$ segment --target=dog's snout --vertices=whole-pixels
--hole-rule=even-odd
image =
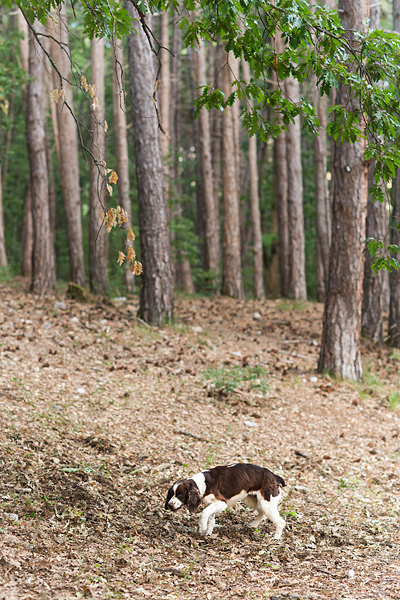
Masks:
[[[179,509],[182,505],[182,503],[178,498],[174,497],[167,502],[166,507],[167,508],[173,511],[175,511]]]

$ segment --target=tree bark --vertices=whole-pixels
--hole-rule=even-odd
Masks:
[[[211,147],[213,175],[213,185],[214,189],[213,194],[216,204],[218,216],[219,218],[220,202],[221,179],[222,133],[223,112],[215,109],[210,110],[211,130]],[[209,49],[209,86],[222,87],[221,74],[221,68],[225,58],[221,40],[218,39],[216,45],[211,45]],[[222,254],[220,249],[219,254]]]
[[[251,216],[253,239],[253,275],[254,297],[262,300],[265,296],[263,278],[263,253],[260,208],[258,182],[259,180],[258,175],[257,140],[256,135],[249,137],[248,148],[249,173],[250,181],[250,200]],[[248,63],[242,60],[242,73],[243,79],[246,84],[250,84],[250,69]]]
[[[289,123],[286,134],[287,151],[288,203],[289,247],[289,267],[290,271],[289,290],[289,295],[296,300],[307,301],[307,295],[305,269],[304,218],[303,213],[303,189],[301,155],[301,136],[300,117],[296,116],[294,123]],[[300,89],[299,82],[289,77],[285,82],[286,93],[293,102],[300,102]]]
[[[133,114],[133,124],[136,170],[138,189],[139,217],[141,254],[144,269],[142,280],[139,314],[145,321],[154,325],[161,325],[173,315],[173,281],[170,254],[166,207],[164,195],[164,183],[162,157],[158,126],[152,99],[155,77],[153,57],[148,41],[140,25],[136,25],[137,32],[130,33],[128,44],[131,96],[134,107]],[[129,10],[132,17],[138,17],[136,10],[129,4]],[[151,28],[151,21],[147,18],[147,23]]]
[[[160,87],[161,97],[161,105],[160,110],[161,124],[168,136],[169,124],[170,100],[171,99],[170,88],[170,62],[169,41],[169,13],[165,11],[161,13],[161,48],[160,57],[162,66],[161,73],[161,83]],[[164,161],[164,173],[165,197],[167,201],[169,195],[168,169],[169,157],[169,138],[165,135],[161,134],[161,141],[162,153]]]
[[[317,85],[317,77],[312,73],[310,84],[311,88],[313,105],[320,123],[321,127],[318,135],[314,135],[313,141],[314,159],[314,168],[316,211],[317,287],[317,297],[320,302],[324,302],[329,270],[329,253],[331,238],[331,198],[329,193],[327,175],[327,136],[326,132],[327,120],[328,98],[326,95],[320,96],[319,89]],[[335,0],[328,0],[327,4],[331,10],[335,10]],[[318,0],[310,0],[310,4],[315,5]]]
[[[89,219],[89,268],[90,288],[95,293],[104,294],[108,285],[108,267],[107,263],[108,255],[107,248],[106,231],[101,219],[101,212],[107,210],[107,200],[103,161],[105,161],[105,129],[104,62],[104,39],[95,38],[92,40],[91,51],[92,75],[91,81],[96,87],[96,94],[91,100],[91,117],[92,151],[93,157],[90,161]]]
[[[170,119],[171,156],[170,167],[164,176],[168,179],[170,173],[168,189],[169,195],[165,200],[167,204],[167,214],[171,219],[179,218],[182,211],[180,199],[182,195],[182,187],[180,179],[181,173],[181,168],[179,160],[180,152],[179,148],[181,136],[181,69],[182,35],[178,24],[175,24],[173,29],[172,52],[174,57],[169,88],[169,95],[170,101],[168,106]],[[171,266],[175,283],[179,288],[190,294],[195,292],[191,266],[188,256],[179,246],[180,241],[175,231],[170,231],[170,238],[171,246],[170,251],[174,261]]]
[[[33,257],[33,228],[32,205],[32,185],[30,176],[27,185],[26,194],[24,204],[24,213],[22,227],[22,272],[23,276],[32,279]]]
[[[113,109],[116,162],[118,177],[118,188],[119,204],[131,218],[130,186],[129,179],[129,163],[128,146],[126,122],[125,99],[125,86],[123,65],[124,59],[122,42],[118,40],[114,40],[112,51],[113,85]],[[128,292],[133,292],[134,288],[134,276],[130,269],[129,262],[123,265],[124,272],[123,279],[125,287]],[[127,230],[127,223],[122,228]]]
[[[52,247],[55,254],[56,229],[56,194],[54,177],[53,158],[53,151],[50,142],[48,123],[45,121],[45,135],[46,157],[47,168],[48,186],[48,193],[49,213]],[[49,91],[47,85],[45,85],[45,97],[49,98]],[[47,104],[43,105],[44,115],[47,108]],[[54,264],[55,262],[55,255],[54,256]]]
[[[45,120],[42,108],[42,100],[44,92],[44,53],[34,39],[34,35],[30,31],[29,36],[29,74],[30,78],[27,95],[26,132],[31,175],[32,192],[33,234],[34,243],[33,248],[33,265],[31,289],[35,293],[40,295],[55,291],[56,277],[54,257],[54,247],[52,243],[49,206],[47,165],[46,160],[46,145]],[[32,27],[38,32],[43,32],[43,25],[35,23]]]
[[[198,133],[200,178],[202,186],[203,206],[204,210],[203,215],[204,239],[204,270],[210,273],[209,278],[210,283],[214,288],[218,274],[220,249],[219,238],[219,219],[217,199],[214,194],[211,142],[210,119],[210,114],[208,110],[202,109],[197,117]],[[207,84],[206,71],[206,64],[205,45],[203,40],[200,40],[199,46],[192,51],[194,79],[195,88]],[[201,93],[197,91],[197,96]]]
[[[167,175],[170,183],[169,192],[169,203],[166,199],[168,221],[171,222],[175,218],[176,210],[175,201],[181,196],[180,165],[179,158],[180,154],[178,141],[180,138],[180,90],[181,68],[182,34],[178,23],[174,23],[172,34],[172,48],[173,58],[171,66],[169,119],[170,153],[169,169]],[[174,284],[177,285],[180,275],[177,261],[176,242],[176,233],[173,227],[169,227],[169,232],[170,242],[171,264],[173,271],[173,276]]]
[[[58,131],[58,140],[62,140],[58,145],[58,155],[61,184],[63,194],[71,278],[72,282],[84,287],[86,283],[82,235],[80,186],[79,177],[78,139],[75,121],[68,108],[60,99],[56,106],[56,117],[55,121]],[[55,19],[52,23],[51,32],[53,39],[51,45],[51,51],[53,59],[64,79],[61,83],[55,74],[55,83],[57,88],[64,87],[66,99],[69,106],[73,111],[73,98],[71,86],[67,81],[71,81],[71,64],[66,9],[62,4],[60,10],[55,13]]]
[[[24,214],[22,226],[22,275],[30,279],[32,276],[33,250],[33,226],[31,196],[31,180],[29,177],[24,204]],[[29,74],[29,37],[27,24],[22,12],[18,10],[17,20],[18,22],[18,29],[21,35],[19,44],[22,68]],[[27,92],[27,85],[24,85],[25,107],[26,114]]]
[[[275,202],[277,213],[278,231],[279,239],[278,243],[279,257],[280,290],[283,297],[289,297],[290,291],[290,261],[289,238],[289,220],[288,197],[288,176],[287,153],[287,136],[286,131],[282,131],[274,141],[274,154],[273,158],[274,170],[274,180]],[[275,49],[278,54],[283,52],[284,46],[281,34],[277,32],[275,43]],[[274,81],[274,89],[278,84],[277,76],[274,71],[273,75]],[[283,119],[280,113],[278,115],[278,121],[281,127],[283,124]]]
[[[316,77],[313,75],[311,81],[313,102],[321,127],[318,135],[314,135],[313,141],[314,157],[314,165],[316,213],[317,270],[317,296],[319,301],[323,302],[325,298],[325,291],[327,283],[329,270],[329,253],[331,234],[331,210],[327,178],[327,136],[326,132],[327,118],[327,96],[320,96]]]
[[[4,217],[3,211],[2,188],[3,190],[1,164],[0,167],[0,268],[6,268],[8,263],[7,258],[5,242],[5,238]]]
[[[390,296],[389,312],[388,335],[390,344],[395,347],[400,347],[400,271],[394,270],[389,274]],[[392,243],[400,245],[400,236],[396,228],[397,225],[400,221],[400,170],[397,170],[396,179],[394,183],[394,190],[393,209],[391,221],[392,221]],[[393,0],[393,28],[395,32],[400,33],[400,0]]]
[[[290,287],[289,230],[288,197],[287,151],[286,148],[286,132],[282,131],[274,142],[274,184],[279,236],[279,266],[281,295],[286,298],[289,297]],[[279,123],[283,123],[282,117],[279,115]]]
[[[362,312],[362,332],[377,344],[382,341],[383,320],[383,316],[385,297],[385,281],[387,281],[387,271],[381,271],[375,276],[371,269],[372,259],[368,251],[365,255]],[[375,237],[382,240],[385,236],[388,228],[388,215],[385,203],[373,202],[369,197],[367,209],[366,230],[366,237]],[[370,17],[370,27],[374,29],[380,29],[380,5],[371,6]],[[369,187],[373,185],[374,181],[374,177],[375,161],[368,166],[368,183]]]
[[[333,199],[332,238],[330,256],[329,279],[326,295],[321,350],[319,361],[319,371],[326,370],[354,380],[362,380],[362,368],[360,348],[362,291],[364,264],[362,249],[365,238],[365,228],[368,192],[368,169],[363,155],[366,145],[365,139],[352,144],[339,142],[335,144],[333,163],[334,193]],[[339,14],[350,43],[357,44],[352,34],[354,30],[365,30],[369,4],[363,0],[339,0]],[[351,95],[347,87],[340,83],[336,103],[346,107],[349,111],[358,109],[358,100]],[[359,127],[364,127],[360,121]]]
[[[45,134],[46,156],[47,168],[50,222],[51,235],[52,239],[52,245],[55,253],[56,227],[56,195],[53,162],[53,149],[50,138],[49,129],[49,121],[46,115],[45,120]],[[41,40],[43,45],[45,53],[45,63],[43,71],[44,82],[43,86],[44,92],[42,99],[42,111],[45,116],[49,110],[51,117],[50,121],[52,122],[54,138],[56,148],[59,143],[58,132],[58,128],[56,122],[56,107],[53,101],[50,102],[50,94],[54,88],[52,80],[52,74],[50,66],[50,62],[46,54],[50,54],[50,38],[46,36]],[[49,31],[49,26],[50,18],[46,26],[46,35]],[[54,263],[57,261],[54,255]]]
[[[223,120],[222,162],[223,194],[223,261],[222,284],[222,294],[243,300],[244,296],[241,269],[240,224],[238,183],[236,153],[235,149],[234,116],[231,106],[224,109]],[[226,64],[223,73],[223,88],[226,96],[230,95],[232,78],[230,70]],[[228,54],[228,61],[231,59]]]

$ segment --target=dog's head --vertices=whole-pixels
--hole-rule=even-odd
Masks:
[[[185,479],[177,482],[169,489],[165,504],[165,509],[175,511],[183,506],[187,506],[190,512],[194,512],[200,504],[202,498],[201,497],[199,489],[195,482],[191,479]]]

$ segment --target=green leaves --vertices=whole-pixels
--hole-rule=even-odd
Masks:
[[[129,33],[133,27],[131,19],[127,10],[121,7],[120,3],[116,0],[84,0],[81,5],[85,26],[84,31],[91,39],[95,36],[110,38],[114,37],[121,38]],[[31,2],[31,0],[21,0],[20,4],[26,16],[31,23],[39,20],[44,26],[51,15],[52,9],[56,9],[60,4],[59,0],[40,0],[36,2]],[[74,8],[79,9],[78,3],[74,3]],[[144,4],[144,9],[147,10],[147,6]],[[140,7],[140,1],[136,4]]]
[[[133,28],[132,21],[126,9],[122,8],[117,0],[95,0],[85,1],[83,13],[84,15],[84,33],[88,35],[91,39],[96,36],[112,39],[114,36],[120,39],[124,36],[128,35]]]
[[[302,82],[312,73],[316,75],[321,94],[329,94],[341,84],[348,88],[348,97],[357,101],[334,105],[330,111],[331,121],[328,126],[328,133],[338,142],[353,143],[360,139],[369,139],[365,159],[376,161],[375,183],[372,192],[374,198],[383,201],[382,182],[393,178],[400,165],[400,152],[396,145],[400,135],[400,94],[398,80],[400,65],[400,36],[394,33],[383,31],[356,32],[357,45],[351,45],[336,12],[318,4],[310,5],[309,0],[222,0],[217,3],[213,0],[166,0],[137,0],[134,4],[143,14],[169,10],[177,14],[185,45],[193,47],[200,38],[211,40],[221,39],[226,50],[247,61],[252,73],[252,81],[246,86],[240,81],[235,82],[227,98],[219,88],[205,86],[196,104],[196,116],[202,107],[223,110],[237,98],[244,100],[243,121],[251,136],[258,132],[263,140],[280,133],[282,125],[278,123],[277,112],[283,115],[283,129],[300,114],[303,125],[315,134],[320,126],[313,107],[303,97],[298,104],[286,96],[282,84],[285,78],[292,77]],[[85,33],[90,36],[121,37],[128,34],[133,27],[129,14],[116,0],[85,0],[80,4],[84,17]],[[22,6],[31,22],[38,19],[44,23],[59,0],[22,1]],[[285,45],[283,51],[277,52],[277,37],[282,36]],[[276,85],[271,83],[271,76],[274,71],[277,77]],[[78,11],[79,3],[75,1],[74,8]]]
[[[392,256],[400,252],[400,247],[395,244],[390,244],[386,247],[383,242],[374,238],[370,237],[365,240],[365,247],[363,251],[364,252],[368,251],[372,258],[371,269],[376,276],[379,271],[384,270],[391,271],[400,269],[400,265],[397,259]],[[398,224],[398,229],[400,229],[400,224]]]

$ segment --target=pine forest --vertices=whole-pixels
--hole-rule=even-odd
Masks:
[[[2,0],[0,12],[0,600],[35,598],[232,598],[390,600],[400,596],[400,505],[399,500],[400,354],[400,0],[37,0]],[[198,523],[188,500],[164,500],[173,482],[199,481],[213,466],[238,464],[251,479],[249,462],[271,468],[286,489],[278,514],[254,500],[255,494],[277,495],[248,482],[249,502],[233,511],[226,491],[216,490]],[[270,522],[285,523],[282,538],[273,540]],[[259,517],[248,526],[248,513],[256,507]]]

